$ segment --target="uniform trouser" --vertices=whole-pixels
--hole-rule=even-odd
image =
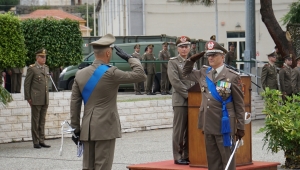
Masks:
[[[48,106],[49,105],[32,105],[31,108],[31,129],[33,144],[35,144],[44,143],[45,135],[44,131],[46,114]]]
[[[169,80],[167,72],[162,72],[161,75],[161,92],[169,92]]]
[[[11,92],[14,93],[20,93],[21,89],[22,73],[13,73],[11,76]]]
[[[206,152],[207,156],[208,166],[208,170],[224,170],[227,164],[231,154],[231,150],[230,147],[227,147],[223,146],[223,137],[222,135],[218,135],[206,134],[205,135]],[[235,170],[235,157],[233,157],[230,165],[228,169],[229,170]]]
[[[144,84],[144,82],[140,82],[138,83],[134,83],[134,88],[135,92],[141,92],[142,87]]]
[[[173,109],[174,113],[173,124],[173,132],[172,137],[173,143],[172,141],[173,147],[173,154],[174,160],[185,159],[189,158],[188,151],[188,107],[186,106],[174,106]]]
[[[91,141],[83,141],[84,148],[83,155],[83,170],[111,170],[114,156],[115,144],[116,139],[111,139],[111,140]]]
[[[152,88],[155,76],[155,74],[147,74],[147,88],[146,93],[152,93]]]

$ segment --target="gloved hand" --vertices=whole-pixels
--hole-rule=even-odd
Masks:
[[[236,135],[239,140],[241,140],[241,139],[245,134],[244,130],[237,129],[237,131],[235,135]]]
[[[202,52],[192,55],[189,59],[194,62],[195,62],[204,56],[205,52],[203,50]]]
[[[78,143],[80,136],[80,132],[74,134],[78,137],[76,139],[72,134],[72,139],[75,144],[78,145]]]
[[[147,69],[144,69],[145,74],[147,75]]]
[[[116,54],[123,59],[128,62],[129,57],[130,58],[134,58],[132,56],[126,53],[120,48],[116,46],[113,47],[116,49],[116,52],[117,50]]]

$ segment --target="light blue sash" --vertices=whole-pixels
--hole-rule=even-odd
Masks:
[[[231,95],[224,101],[217,91],[214,82],[212,82],[206,75],[206,81],[208,85],[208,88],[214,98],[218,101],[222,103],[222,115],[221,128],[221,132],[223,135],[223,145],[226,146],[231,146],[230,133],[231,133],[230,122],[226,105],[227,103],[232,102],[232,95]],[[211,70],[211,67],[209,67],[206,72],[207,75],[210,70]]]
[[[110,67],[111,66],[105,65],[101,64],[103,65],[98,66],[96,70],[95,70],[93,74],[88,81],[83,89],[82,94],[83,99],[84,101],[84,105],[86,104],[95,87],[104,74]]]

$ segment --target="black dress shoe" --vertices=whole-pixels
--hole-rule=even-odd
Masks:
[[[34,144],[34,146],[33,147],[37,149],[40,149],[42,147],[38,144]]]
[[[189,158],[185,158],[187,159],[182,159],[188,162],[189,164],[190,162]]]
[[[157,95],[154,93],[147,93],[147,95]]]
[[[144,95],[140,92],[136,92],[135,96],[136,95]]]
[[[48,145],[44,144],[46,143],[39,143],[39,144],[41,147],[50,148],[52,146]]]
[[[178,160],[174,160],[174,164],[183,165],[189,165],[189,162],[185,161],[187,160],[180,159]]]
[[[171,92],[167,92],[165,93],[171,95],[172,93]]]
[[[167,93],[166,92],[162,92],[161,95],[167,95]]]

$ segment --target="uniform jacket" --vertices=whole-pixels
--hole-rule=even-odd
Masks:
[[[295,67],[292,71],[292,77],[291,75],[292,83],[293,93],[296,94],[300,92],[300,67]]]
[[[75,77],[73,86],[72,87],[72,91],[70,107],[70,113],[71,125],[75,130],[76,134],[80,130],[80,140],[85,141],[108,140],[121,137],[121,128],[119,116],[117,106],[117,96],[118,92],[119,84],[131,83],[135,83],[145,81],[146,77],[142,66],[139,60],[134,58],[127,60],[132,70],[131,72],[127,72],[120,70],[115,66],[111,66],[102,77],[95,87],[89,99],[85,104],[84,109],[81,126],[80,125],[80,117],[82,102],[82,94],[83,89],[90,78],[93,74],[96,68],[101,64],[106,64],[99,60],[95,60],[93,64],[77,72]]]
[[[141,62],[142,58],[139,53],[135,52],[132,54],[133,57],[139,59]]]
[[[292,82],[291,80],[292,68],[288,67],[285,63],[284,65],[279,72],[279,79],[281,91],[282,93],[286,93],[286,95],[291,95],[293,90],[292,89]]]
[[[170,52],[167,50],[161,50],[158,55],[159,60],[164,61],[169,61],[170,57]],[[168,67],[168,63],[161,63],[161,72],[167,72]]]
[[[225,58],[225,62],[228,66],[229,65],[236,67],[236,64],[232,62],[236,60],[236,57],[233,51],[230,51],[226,53]]]
[[[18,73],[23,73],[23,68],[11,68],[7,70],[11,70],[13,74],[14,72],[15,74]]]
[[[275,65],[272,66],[270,63],[268,63],[264,65],[262,69],[261,77],[261,81],[263,89],[265,90],[266,87],[269,87],[270,89],[274,89],[278,90],[278,84],[277,75],[277,71]]]
[[[48,81],[49,77],[48,75],[49,73],[49,67],[46,65],[44,65],[44,70],[39,67],[41,66],[36,63],[31,65],[27,68],[27,72],[24,83],[24,90],[25,100],[27,100],[31,99],[32,103],[32,105],[48,105],[49,103]]]
[[[155,74],[155,63],[143,63],[143,66],[144,68],[147,72],[147,74]],[[154,61],[156,60],[154,54],[145,53],[142,57],[143,59],[143,61]]]
[[[172,91],[172,105],[175,106],[187,106],[188,104],[188,99],[187,101],[188,96],[188,92],[187,90],[195,84],[195,82],[185,79],[184,78],[182,74],[182,69],[184,65],[185,62],[182,57],[181,58],[179,54],[177,57],[171,57],[168,63],[168,71],[167,71],[170,82],[172,85],[173,90]],[[191,67],[195,69],[196,69],[196,65],[192,65],[195,67]]]
[[[200,112],[200,116],[198,120],[198,128],[203,130],[205,134],[221,135],[222,104],[219,101],[215,100],[208,89],[206,81],[206,74],[208,78],[212,80],[212,71],[209,71],[207,75],[206,71],[208,67],[203,67],[199,70],[193,70],[193,66],[194,62],[188,60],[185,65],[183,69],[183,74],[187,80],[197,81],[199,83],[202,95],[202,101],[199,112]],[[244,130],[244,116],[245,112],[244,107],[244,96],[241,88],[242,88],[240,76],[235,72],[225,67],[222,70],[215,79],[215,84],[219,81],[223,81],[231,83],[231,94],[233,98],[233,102],[226,104],[230,120],[231,131],[231,135],[235,134],[236,129]]]

